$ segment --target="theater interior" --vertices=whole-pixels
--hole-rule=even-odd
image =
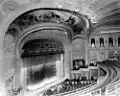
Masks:
[[[0,96],[120,96],[120,0],[0,0]]]

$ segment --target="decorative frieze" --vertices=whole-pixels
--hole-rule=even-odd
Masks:
[[[15,24],[21,28],[22,30],[22,31],[32,26],[39,24],[46,23],[50,23],[61,24],[67,26],[71,28],[73,32],[73,36],[78,35],[85,35],[85,31],[83,31],[86,25],[85,24],[86,20],[85,22],[81,16],[78,15],[80,14],[73,13],[71,10],[71,12],[66,10],[50,9],[51,8],[43,9],[45,8],[38,10],[36,10],[32,11],[25,14],[24,14],[18,18],[12,23]]]

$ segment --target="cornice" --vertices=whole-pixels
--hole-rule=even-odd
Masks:
[[[109,33],[107,34],[112,33],[119,33],[120,31],[120,25],[116,26],[102,26],[98,28],[94,29],[91,35],[100,34],[105,33]]]
[[[111,22],[115,21],[120,20],[120,15],[112,17],[109,17],[104,20],[102,20],[102,21],[97,23],[94,27],[96,28],[98,26],[103,26],[101,25],[107,22]]]

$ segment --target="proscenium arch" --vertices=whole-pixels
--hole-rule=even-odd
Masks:
[[[20,56],[19,51],[20,51],[18,47],[16,49],[16,55],[18,56],[17,59],[21,57]],[[66,51],[68,52],[70,52],[70,46],[69,48],[70,45],[67,47],[68,49],[65,48]],[[20,59],[19,62],[16,63],[21,63],[22,63]],[[10,33],[8,32],[7,30],[6,34]],[[65,57],[70,56],[70,54],[68,55]],[[19,45],[19,43],[15,44],[18,45]],[[20,29],[19,31],[21,31]],[[13,22],[14,22],[14,21],[13,20]],[[12,23],[11,22],[11,24],[12,24]],[[10,25],[10,27],[11,27],[11,26]],[[67,32],[68,32],[68,31],[67,30]],[[70,32],[71,32],[71,31],[70,30]],[[16,39],[16,41],[17,41],[17,40]],[[70,42],[69,41],[69,43],[70,43]],[[69,51],[67,51],[67,50],[68,50]],[[66,59],[67,61],[67,58]],[[21,64],[19,64],[19,65],[20,65]],[[18,76],[19,76],[19,75],[18,74]]]
[[[28,33],[26,32],[28,34],[24,34],[20,40],[18,42],[17,47],[20,52],[19,53],[19,57],[20,55],[21,50],[24,45],[25,44],[31,40],[37,39],[42,38],[40,39],[48,38],[48,39],[52,38],[57,41],[61,42],[63,46],[64,51],[65,50],[65,46],[68,46],[66,45],[71,43],[71,41],[67,34],[66,33],[67,30],[55,27],[55,29],[49,29],[49,27],[46,28],[44,26],[43,30],[42,28],[38,28],[37,30],[37,28],[33,30],[28,31]],[[53,34],[50,32],[50,35],[48,31],[51,31],[54,33],[56,32],[59,34]],[[60,32],[61,34],[60,35],[62,36],[59,36],[59,35]],[[48,30],[46,29],[48,28]]]
[[[51,8],[39,8],[35,9],[27,10],[26,12],[22,13],[16,17],[11,21],[12,23],[8,23],[10,24],[7,26],[11,25],[10,26],[14,23],[13,22],[14,22],[22,16],[30,13],[36,11],[47,11],[45,10],[50,11],[58,11],[62,13],[63,12],[67,13],[71,14],[71,17],[73,15],[80,19],[81,21],[81,25],[82,23],[81,27],[82,26],[84,31],[86,31],[84,33],[88,35],[89,34],[88,30],[90,26],[90,22],[87,18],[87,17],[79,13],[65,9]],[[72,37],[73,35],[73,33],[75,32],[71,33]],[[65,13],[63,13],[63,14],[64,14]],[[8,28],[9,28],[10,27],[8,27]]]
[[[17,19],[13,20],[13,21],[10,25],[15,21],[16,20],[19,18],[21,18],[19,17],[25,14],[27,14],[33,11],[40,10],[55,10],[65,12],[71,13],[69,14],[74,15],[78,17],[82,20],[83,23],[86,23],[84,24],[83,25],[84,29],[87,29],[84,27],[88,27],[89,23],[88,25],[88,22],[86,22],[87,20],[83,15],[79,14],[76,12],[70,11],[65,9],[61,9],[51,8],[41,8],[37,9],[34,9],[29,11],[29,10],[26,12],[15,18]],[[72,32],[70,30],[70,32],[72,36]],[[19,50],[16,51],[19,52]],[[85,22],[85,20],[86,20],[86,21]],[[11,27],[12,26],[10,26],[10,27]],[[18,49],[19,49],[19,48],[18,47]]]
[[[72,13],[72,14],[77,15],[81,18],[82,18],[83,21],[84,19],[85,27],[86,30],[89,29],[90,25],[89,21],[86,16],[83,15],[74,11],[71,11],[67,9],[53,8],[38,8],[41,6],[29,6],[26,8],[17,10],[17,12],[13,12],[9,14],[11,15],[6,16],[6,18],[2,24],[1,27],[1,32],[0,37],[1,35],[1,42],[0,40],[1,46],[1,50],[2,48],[1,52],[3,50],[4,52],[3,47],[3,45],[4,37],[8,29],[12,23],[13,22],[22,15],[31,11],[36,10],[49,10],[47,9],[52,10],[58,10],[59,12],[59,10]],[[2,61],[2,56],[1,59]]]
[[[33,10],[38,9],[36,10],[41,9],[47,9],[54,10],[52,9],[57,10],[62,10],[71,12],[75,14],[76,14],[76,12],[67,10],[68,9],[64,10],[66,9],[54,8],[40,8],[40,6],[27,6],[27,8],[22,8],[24,9],[20,8],[19,10],[16,11],[18,12],[14,11],[16,12],[11,12],[10,15],[6,15],[5,18],[6,18],[2,23],[1,28],[0,26],[1,30],[1,36],[0,34],[1,38],[1,44],[3,44],[3,42],[5,34],[7,31],[10,25],[10,23],[11,25],[13,21],[17,19],[17,18],[23,14],[25,14],[25,13],[30,11]],[[86,22],[85,21],[86,25],[85,23],[87,30],[89,27],[89,23],[87,18],[85,18],[85,16],[81,14],[77,13],[79,16],[83,18]]]
[[[71,49],[69,49],[70,48],[70,41],[69,41],[69,45],[64,42],[63,42],[60,40],[59,36],[58,37],[59,39],[54,39],[58,41],[59,40],[59,42],[61,42],[63,46],[63,50],[64,50],[64,59],[67,59],[63,61],[66,62],[66,63],[64,63],[64,65],[63,66],[67,66],[67,64],[69,64],[69,63],[67,63],[68,61],[67,61],[68,58],[67,57],[70,56],[70,51]],[[40,38],[42,39],[42,38],[45,39],[45,37],[39,37],[39,36],[37,37],[36,36],[33,36],[32,34],[34,33],[36,34],[36,33],[41,33],[41,32],[39,32],[39,29],[38,32],[37,31],[36,32],[34,32],[35,30],[34,30],[33,33],[30,32],[31,34],[27,35],[22,39],[22,41],[20,41],[21,43],[20,44],[22,45],[20,47],[24,46],[25,44],[31,40],[39,39]],[[46,36],[46,38],[50,39],[50,37],[49,38]],[[69,53],[69,55],[67,55],[66,53]],[[20,57],[20,53],[18,53]],[[33,37],[31,37],[32,35]],[[63,67],[66,68],[66,67]],[[62,69],[65,70],[65,69]],[[40,35],[42,35],[40,34]],[[42,30],[41,30],[42,31]],[[31,35],[31,36],[30,35]],[[69,47],[68,47],[69,46]],[[20,48],[21,49],[21,48]],[[64,72],[65,72],[65,71]]]
[[[26,33],[21,36],[19,37],[21,37],[18,41],[17,47],[19,51],[21,48],[19,45],[23,42],[25,41],[26,42],[24,39],[27,37],[28,37],[28,35],[36,33],[38,30],[40,34],[41,32],[43,35],[42,31],[47,31],[47,30],[50,31],[48,30],[52,31],[52,30],[57,32],[55,33],[59,35],[63,34],[61,35],[68,37],[66,39],[70,40],[67,42],[67,41],[65,42],[70,44],[71,42],[71,35],[70,37],[68,33],[67,35],[68,31],[71,32],[69,31],[73,32],[72,31],[69,27],[63,26],[60,24],[57,25],[55,24],[52,25],[52,23],[46,23],[48,24],[43,24],[43,27],[42,24],[40,24],[36,26],[34,26],[31,30],[31,27],[29,31],[29,29],[23,31],[25,32],[22,33]],[[64,40],[59,40],[64,43],[62,44],[64,45],[65,44]],[[50,34],[48,32],[47,32],[47,34]],[[48,35],[46,35],[46,36],[47,38]],[[53,34],[54,36],[56,35],[54,34]],[[61,37],[60,35],[59,37]]]

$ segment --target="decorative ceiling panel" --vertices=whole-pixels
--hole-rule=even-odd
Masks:
[[[113,11],[111,10],[120,9],[120,0],[0,0],[0,8],[3,8],[0,10],[4,10],[5,12],[8,11],[12,11],[10,10],[14,11],[14,9],[17,10],[16,8],[20,8],[16,6],[19,6],[23,4],[26,4],[26,6],[32,3],[36,4],[40,4],[40,8],[42,3],[42,9],[45,5],[45,7],[50,5],[56,8],[60,8],[67,9],[79,12],[79,13],[84,14],[88,16],[90,17],[88,18],[95,19],[96,21],[103,17],[105,17],[105,14],[107,17],[107,15],[112,13]],[[17,1],[18,4],[16,4]],[[10,3],[11,2],[13,3]],[[15,2],[15,5],[14,3]]]

